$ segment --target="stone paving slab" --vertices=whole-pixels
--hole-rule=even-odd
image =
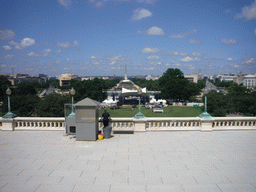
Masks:
[[[148,132],[125,135],[118,134],[109,139],[94,141],[77,141],[73,138],[65,137],[61,131],[21,131],[7,132],[1,131],[0,136],[0,191],[31,191],[35,192],[42,191],[67,191],[71,192],[80,191],[114,192],[118,191],[127,192],[143,191],[147,192],[176,191],[182,192],[205,191],[223,192],[244,191],[256,191],[256,131],[227,131],[205,132],[194,131],[168,132]]]

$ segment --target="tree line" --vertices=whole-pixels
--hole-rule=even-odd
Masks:
[[[72,86],[76,92],[74,96],[75,102],[83,99],[87,97],[99,101],[106,100],[107,94],[104,90],[116,85],[116,80],[104,80],[97,78],[90,80],[85,81],[71,80],[70,86],[64,87],[60,87],[57,80],[52,80],[42,85],[34,83],[27,82],[19,83],[15,88],[11,86],[10,81],[4,76],[0,76],[0,99],[3,103],[1,109],[2,115],[8,112],[8,105],[6,91],[8,87],[11,87],[11,111],[17,115],[23,117],[31,116],[48,117],[64,117],[64,104],[71,103],[71,94],[63,94],[52,93],[47,95],[42,99],[38,98],[39,93],[37,91],[50,86],[57,87],[68,91]]]
[[[72,80],[71,79],[70,86],[60,87],[58,80],[52,80],[47,82],[42,85],[30,83],[19,83],[16,88],[11,88],[12,92],[11,97],[11,111],[19,116],[31,116],[33,115],[41,117],[64,117],[64,104],[71,103],[71,94],[62,94],[64,95],[53,93],[48,95],[43,99],[38,98],[38,91],[50,86],[57,87],[60,89],[68,91],[73,87],[76,92],[74,96],[75,103],[87,97],[96,100],[100,102],[107,98],[106,90],[115,86],[121,79],[110,80],[106,80],[95,78],[96,79],[84,81]],[[154,81],[152,80],[139,79],[133,78],[132,81],[141,87],[147,87],[148,90],[161,91],[161,94],[156,96],[159,98],[166,99],[172,99],[178,101],[196,101],[196,96],[200,94],[202,90],[206,85],[206,82],[203,78],[196,83],[192,82],[185,78],[183,72],[177,68],[169,68],[159,79]],[[225,116],[229,113],[239,113],[256,115],[256,92],[249,90],[244,86],[233,83],[231,83],[227,93],[211,92],[207,93],[208,105],[208,112],[214,116]],[[3,103],[1,108],[2,116],[8,111],[7,96],[5,92],[7,87],[11,87],[11,84],[5,76],[0,76],[0,99]]]
[[[131,79],[133,82],[141,87],[147,87],[147,90],[152,91],[161,91],[161,95],[156,95],[160,98],[167,99],[171,99],[179,101],[185,101],[187,100],[192,101],[196,101],[195,96],[200,94],[201,90],[206,86],[206,82],[204,78],[200,80],[196,83],[192,82],[185,78],[183,73],[180,69],[176,68],[175,69],[171,68],[169,68],[159,79],[155,80],[138,79],[136,78]]]
[[[256,114],[256,92],[252,91],[241,85],[239,85],[235,83],[233,83],[228,89],[227,93],[217,92],[216,91],[206,94],[207,98],[207,111],[213,116],[225,116],[228,114],[243,114],[247,116],[255,116]]]

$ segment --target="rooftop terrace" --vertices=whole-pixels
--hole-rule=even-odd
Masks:
[[[250,130],[246,131],[218,131],[210,132],[188,131],[149,132],[137,133],[129,135],[115,135],[110,139],[99,140],[94,142],[82,141],[77,141],[73,138],[63,136],[63,131],[16,131],[12,132],[0,131],[0,191],[44,191],[87,191],[105,191],[109,192],[120,191],[145,191],[149,192],[170,191],[218,191],[256,191],[256,130]]]

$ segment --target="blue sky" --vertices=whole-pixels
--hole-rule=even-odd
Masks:
[[[234,0],[230,1],[216,0],[207,1],[201,0],[190,1],[186,0],[173,1],[165,0],[54,0],[46,1],[24,0],[20,1],[9,0],[1,2],[0,39],[0,69],[2,74],[11,73],[13,68],[15,73],[24,73],[33,75],[41,73],[51,76],[55,76],[66,73],[75,74],[82,76],[101,76],[124,75],[125,64],[127,64],[128,75],[161,75],[169,68],[180,68],[185,74],[198,73],[200,69],[204,75],[209,75],[238,72],[249,73],[256,73],[256,0]]]

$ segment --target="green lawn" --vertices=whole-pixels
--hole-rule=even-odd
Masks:
[[[164,113],[153,113],[152,109],[147,109],[144,107],[141,108],[141,112],[147,117],[195,117],[200,115],[203,111],[200,109],[194,109],[193,107],[181,106],[170,106],[168,107],[163,107]],[[134,110],[132,110],[132,107],[126,107],[126,109],[121,109],[111,110],[107,108],[106,108],[109,113],[111,117],[134,117],[137,112],[138,114],[138,109]],[[104,109],[100,109],[102,110],[99,110],[99,114],[101,117],[101,115],[104,111]]]

